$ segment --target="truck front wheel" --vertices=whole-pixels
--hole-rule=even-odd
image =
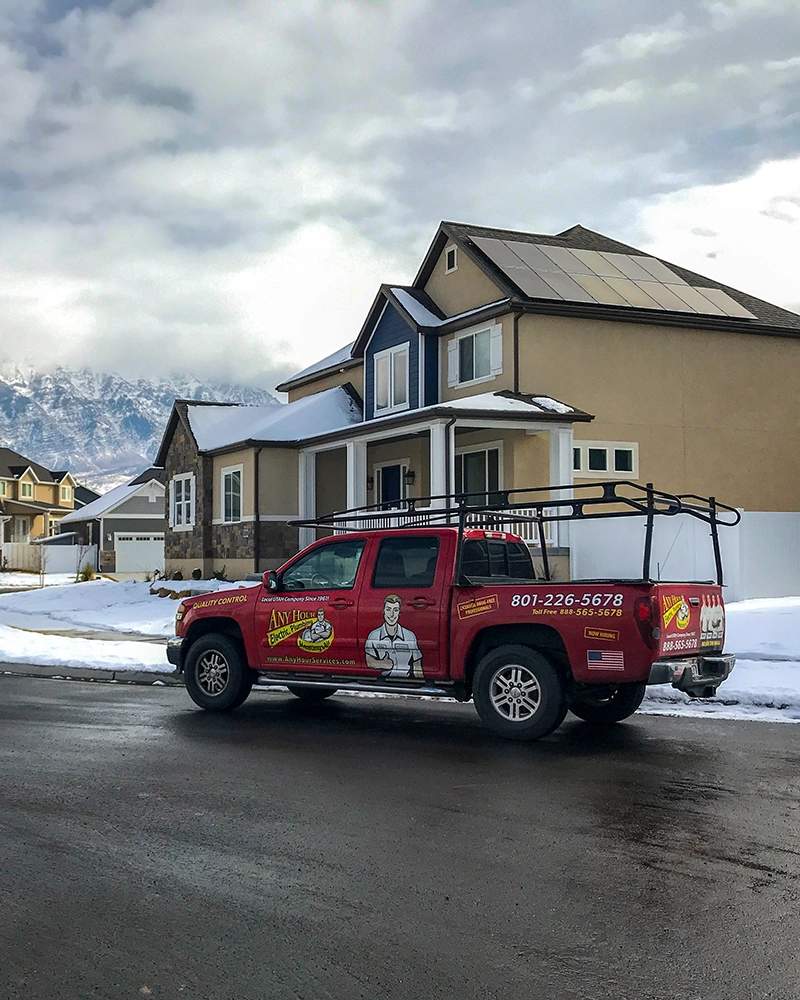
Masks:
[[[245,663],[235,644],[226,636],[218,634],[209,634],[199,638],[190,648],[186,658],[185,671],[186,689],[193,701],[199,706],[209,711],[228,711],[241,705],[249,695],[253,684],[254,673]]]
[[[587,722],[600,725],[616,723],[634,714],[641,705],[646,689],[646,683],[627,683],[614,686],[602,686],[584,691],[570,706],[570,711],[579,718]]]
[[[490,650],[479,662],[473,680],[473,698],[480,718],[489,729],[503,737],[520,740],[534,740],[547,735],[561,724],[568,710],[564,683],[553,665],[540,654],[526,646],[508,645]]]

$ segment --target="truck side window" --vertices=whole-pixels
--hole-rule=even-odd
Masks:
[[[381,541],[373,576],[372,586],[377,589],[386,588],[398,589],[403,588],[427,588],[433,586],[439,550],[439,537],[415,537],[402,537],[387,538]]]
[[[470,580],[490,579],[499,582],[506,580],[534,580],[535,576],[531,556],[524,543],[512,541],[469,539],[464,542],[462,561],[462,573]]]
[[[352,540],[326,544],[314,550],[296,562],[283,573],[281,582],[284,590],[353,589],[358,568],[365,544],[364,540]]]

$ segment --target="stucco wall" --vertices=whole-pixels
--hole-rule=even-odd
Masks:
[[[796,395],[800,355],[800,339],[526,315],[520,322],[520,389],[529,392],[545,392],[596,415],[592,424],[575,424],[575,440],[634,441],[639,443],[639,479],[675,492],[713,493],[726,503],[756,511],[797,510],[800,480],[800,427],[786,415]]]
[[[340,372],[335,372],[303,386],[298,388],[292,389],[287,393],[289,402],[291,402],[322,391],[329,388],[351,383],[362,398],[364,394],[363,383],[363,363]]]
[[[428,280],[424,289],[448,317],[503,298],[506,294],[489,279],[479,267],[471,261],[465,252],[459,247],[458,252],[458,269],[448,274],[445,273],[445,252],[440,255]]]
[[[284,448],[264,448],[259,457],[259,504],[261,513],[271,515],[280,514],[294,517],[298,516],[298,455],[294,449]]]
[[[439,338],[439,398],[443,401],[474,396],[481,393],[514,389],[513,368],[513,315],[508,315],[490,320],[475,327],[475,331],[494,326],[502,326],[503,362],[503,369],[500,374],[477,383],[470,384],[462,388],[448,386],[448,344],[455,338],[469,331],[461,330],[456,334]]]
[[[316,457],[316,510],[318,517],[347,507],[346,472],[346,450],[342,448],[318,453]]]

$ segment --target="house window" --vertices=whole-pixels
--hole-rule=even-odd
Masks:
[[[585,478],[638,478],[638,445],[634,442],[585,442],[573,447],[573,470]]]
[[[408,343],[377,353],[374,358],[374,408],[375,414],[408,408],[409,403],[409,348]]]
[[[457,246],[449,246],[445,252],[445,273],[448,274],[458,269]]]
[[[501,446],[497,444],[480,450],[458,450],[455,457],[456,493],[469,494],[469,502],[474,504],[493,503],[499,499],[497,493],[502,488],[501,475]]]
[[[7,485],[5,481],[0,481],[0,496],[7,496]]]
[[[242,517],[242,466],[222,468],[222,486],[223,522],[240,522]]]
[[[171,526],[177,530],[188,530],[192,528],[195,522],[195,479],[194,474],[186,474],[174,477],[171,481]]]
[[[20,497],[24,499],[25,498],[33,498],[33,484],[29,482],[21,482],[20,485]]]
[[[12,523],[12,539],[16,542],[24,542],[28,541],[30,526],[30,522],[28,518],[15,518]]]
[[[473,383],[488,379],[502,373],[502,326],[496,325],[455,336],[448,344],[448,386],[459,386]]]
[[[60,496],[62,501],[70,502],[72,493],[71,487],[67,486],[62,485],[60,489]]]

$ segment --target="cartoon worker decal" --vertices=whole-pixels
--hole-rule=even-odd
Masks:
[[[325,617],[325,611],[324,607],[318,607],[315,619],[305,619],[305,625],[296,642],[299,648],[308,652],[316,653],[325,651],[331,646],[334,636],[333,626]]]
[[[413,679],[424,680],[422,665],[422,657],[415,634],[400,624],[401,598],[395,594],[390,594],[385,598],[383,608],[383,624],[369,633],[365,646],[365,654],[367,666],[380,671],[383,678]]]
[[[301,639],[306,642],[310,643],[323,641],[331,637],[333,630],[331,623],[325,619],[325,610],[321,606],[317,611],[317,618],[302,633]]]

